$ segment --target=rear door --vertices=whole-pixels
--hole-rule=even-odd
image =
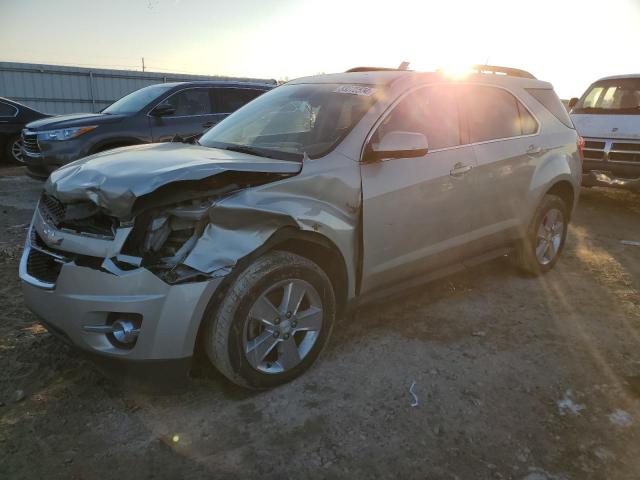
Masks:
[[[461,252],[473,225],[473,203],[468,175],[475,165],[473,147],[466,145],[461,137],[460,120],[455,87],[447,85],[436,85],[413,90],[398,102],[380,123],[371,140],[376,143],[386,132],[401,131],[422,133],[428,138],[429,152],[423,157],[385,160],[362,164],[361,168],[363,196],[363,292],[417,275],[429,269],[434,269],[462,260]]]
[[[545,153],[538,134],[539,126],[538,122],[526,106],[509,91],[501,87],[481,85],[467,85],[462,88],[461,103],[468,127],[469,142],[473,144],[477,167],[471,176],[475,198],[473,222],[474,236],[478,249],[497,247],[519,233],[521,219],[526,208],[527,194],[534,170],[541,157]]]
[[[159,117],[149,114],[153,141],[158,142],[169,141],[177,135],[183,138],[201,134],[217,122],[219,118],[214,109],[214,96],[213,89],[209,87],[189,87],[172,94],[160,104],[168,104],[175,108],[175,113]]]

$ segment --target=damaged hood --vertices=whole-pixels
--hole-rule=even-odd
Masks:
[[[271,159],[236,152],[180,143],[164,143],[143,145],[122,148],[101,153],[81,159],[60,168],[52,173],[45,185],[45,192],[54,196],[64,203],[91,201],[116,217],[123,218],[129,215],[136,199],[170,183],[191,180],[201,180],[228,171],[279,174],[298,174],[303,166],[300,162]]]
[[[571,118],[579,134],[584,137],[618,139],[640,139],[640,114],[636,115],[626,115],[620,114],[616,115],[600,114],[572,114]]]

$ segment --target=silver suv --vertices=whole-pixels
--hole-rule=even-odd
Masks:
[[[581,175],[580,140],[570,121],[559,117],[562,107],[550,84],[519,70],[484,66],[463,79],[451,79],[442,74],[366,68],[292,81],[257,98],[204,134],[197,144],[172,143],[126,147],[84,158],[55,171],[48,180],[32,222],[19,269],[26,302],[51,331],[100,356],[140,364],[186,366],[198,348],[234,383],[253,388],[270,388],[302,374],[316,359],[328,340],[337,317],[351,307],[465,267],[472,262],[514,251],[513,258],[524,269],[537,275],[552,269],[563,247],[570,218],[578,197]]]

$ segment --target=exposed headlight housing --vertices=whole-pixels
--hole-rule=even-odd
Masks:
[[[95,124],[94,126],[76,127],[53,130],[38,132],[38,141],[62,141],[71,139],[76,138],[93,130],[98,127]]]
[[[141,247],[143,255],[149,255],[156,258],[160,265],[174,266],[181,262],[195,245],[204,228],[206,213],[210,207],[210,203],[197,201],[190,204],[184,204],[168,208],[160,214],[154,216],[148,224]]]

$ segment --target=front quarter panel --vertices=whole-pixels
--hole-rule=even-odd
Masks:
[[[359,165],[336,152],[316,160],[305,160],[300,174],[281,181],[243,190],[215,204],[209,212],[210,222],[184,263],[193,268],[206,273],[230,269],[241,259],[259,248],[281,228],[291,227],[321,235],[338,248],[345,262],[348,278],[348,298],[354,296],[355,286],[361,199]]]

